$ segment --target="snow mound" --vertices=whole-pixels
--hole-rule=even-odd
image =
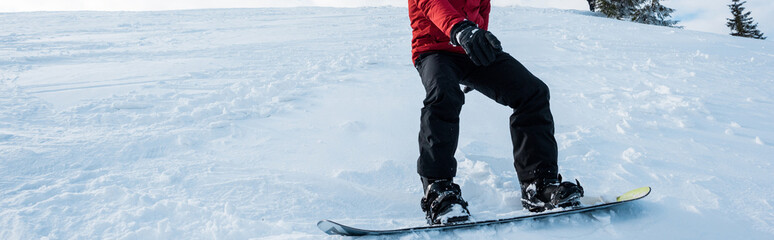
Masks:
[[[319,232],[314,223],[327,218],[360,227],[382,229],[425,224],[419,205],[422,189],[415,168],[419,111],[424,92],[410,60],[410,29],[405,8],[345,8],[236,9],[152,12],[82,12],[0,13],[0,164],[0,239],[338,239]],[[404,235],[401,239],[581,239],[656,238],[767,239],[774,237],[774,187],[769,183],[774,153],[774,98],[774,45],[770,42],[617,21],[578,11],[547,9],[497,7],[492,10],[491,30],[502,40],[504,48],[550,86],[560,153],[560,170],[566,179],[578,178],[591,196],[613,196],[637,187],[651,186],[654,192],[645,200],[612,210],[457,231]],[[474,92],[467,94],[457,158],[460,164],[457,178],[474,218],[484,219],[525,214],[519,203],[518,181],[512,168],[507,121],[510,110]]]

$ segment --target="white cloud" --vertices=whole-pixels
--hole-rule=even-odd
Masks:
[[[406,6],[408,0],[162,0],[37,0],[3,0],[0,4],[0,12],[27,11],[61,11],[84,10],[105,10],[109,11],[122,10],[134,11],[209,8],[267,7],[319,6],[338,7],[388,6]],[[492,0],[493,5],[500,6],[518,5],[523,6],[560,8],[569,9],[587,9],[587,2],[580,0]]]
[[[133,11],[211,8],[239,8],[313,6],[346,7],[381,6],[406,6],[407,0],[0,0],[0,12],[33,11],[62,11],[85,10]],[[726,34],[728,30],[725,26],[726,18],[730,17],[730,12],[727,6],[731,0],[661,0],[662,4],[677,10],[673,17],[682,20],[681,24],[688,29]],[[492,4],[496,6],[509,6],[513,5],[535,7],[587,10],[588,6],[586,0],[492,0]],[[768,14],[774,12],[774,1],[768,0],[747,0],[746,9],[752,11],[752,16],[759,24],[759,29],[767,35],[774,34],[774,14]]]
[[[493,0],[492,4],[496,6],[514,6],[512,5],[546,8],[573,9],[584,10],[588,10],[588,3],[584,0]]]
[[[730,30],[725,26],[727,19],[731,17],[730,10],[728,6],[731,2],[730,0],[705,0],[701,1],[679,0],[665,1],[664,5],[671,7],[676,9],[675,17],[682,20],[681,25],[683,25],[688,29],[726,34],[728,34]],[[767,13],[774,12],[774,2],[767,0],[747,0],[745,6],[747,11],[752,11],[751,17],[757,22],[759,22],[759,29],[765,33],[774,33],[774,17]]]

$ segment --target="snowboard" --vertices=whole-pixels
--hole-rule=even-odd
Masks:
[[[400,234],[405,233],[428,231],[441,231],[455,229],[468,228],[491,225],[534,219],[545,218],[589,211],[608,208],[641,199],[647,196],[651,191],[651,187],[642,187],[627,192],[617,197],[613,200],[606,200],[601,197],[585,197],[581,198],[581,205],[576,207],[561,209],[550,210],[545,212],[500,219],[466,222],[456,224],[444,225],[434,225],[413,227],[384,230],[369,230],[352,227],[328,220],[322,220],[317,223],[318,228],[330,235],[355,236],[378,235]]]

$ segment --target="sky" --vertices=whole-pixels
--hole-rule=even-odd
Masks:
[[[70,11],[81,10],[114,11],[176,10],[181,9],[222,8],[290,7],[299,6],[359,7],[368,6],[405,6],[408,0],[1,0],[0,5],[0,12],[41,11]],[[726,19],[731,16],[727,5],[732,1],[728,0],[660,0],[663,5],[676,9],[673,18],[682,21],[678,24],[688,29],[725,34],[730,32],[725,25]],[[496,6],[510,6],[514,5],[547,8],[589,10],[586,0],[492,0],[492,4]],[[747,0],[745,6],[748,11],[752,11],[752,17],[759,24],[758,28],[767,36],[774,33],[774,14],[765,14],[774,12],[774,0]]]

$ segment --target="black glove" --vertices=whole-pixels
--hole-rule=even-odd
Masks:
[[[462,46],[463,48],[475,65],[482,66],[487,66],[494,62],[496,58],[496,54],[502,51],[501,43],[491,32],[483,30],[477,27],[477,25],[467,19],[453,26],[450,37],[453,46]]]

